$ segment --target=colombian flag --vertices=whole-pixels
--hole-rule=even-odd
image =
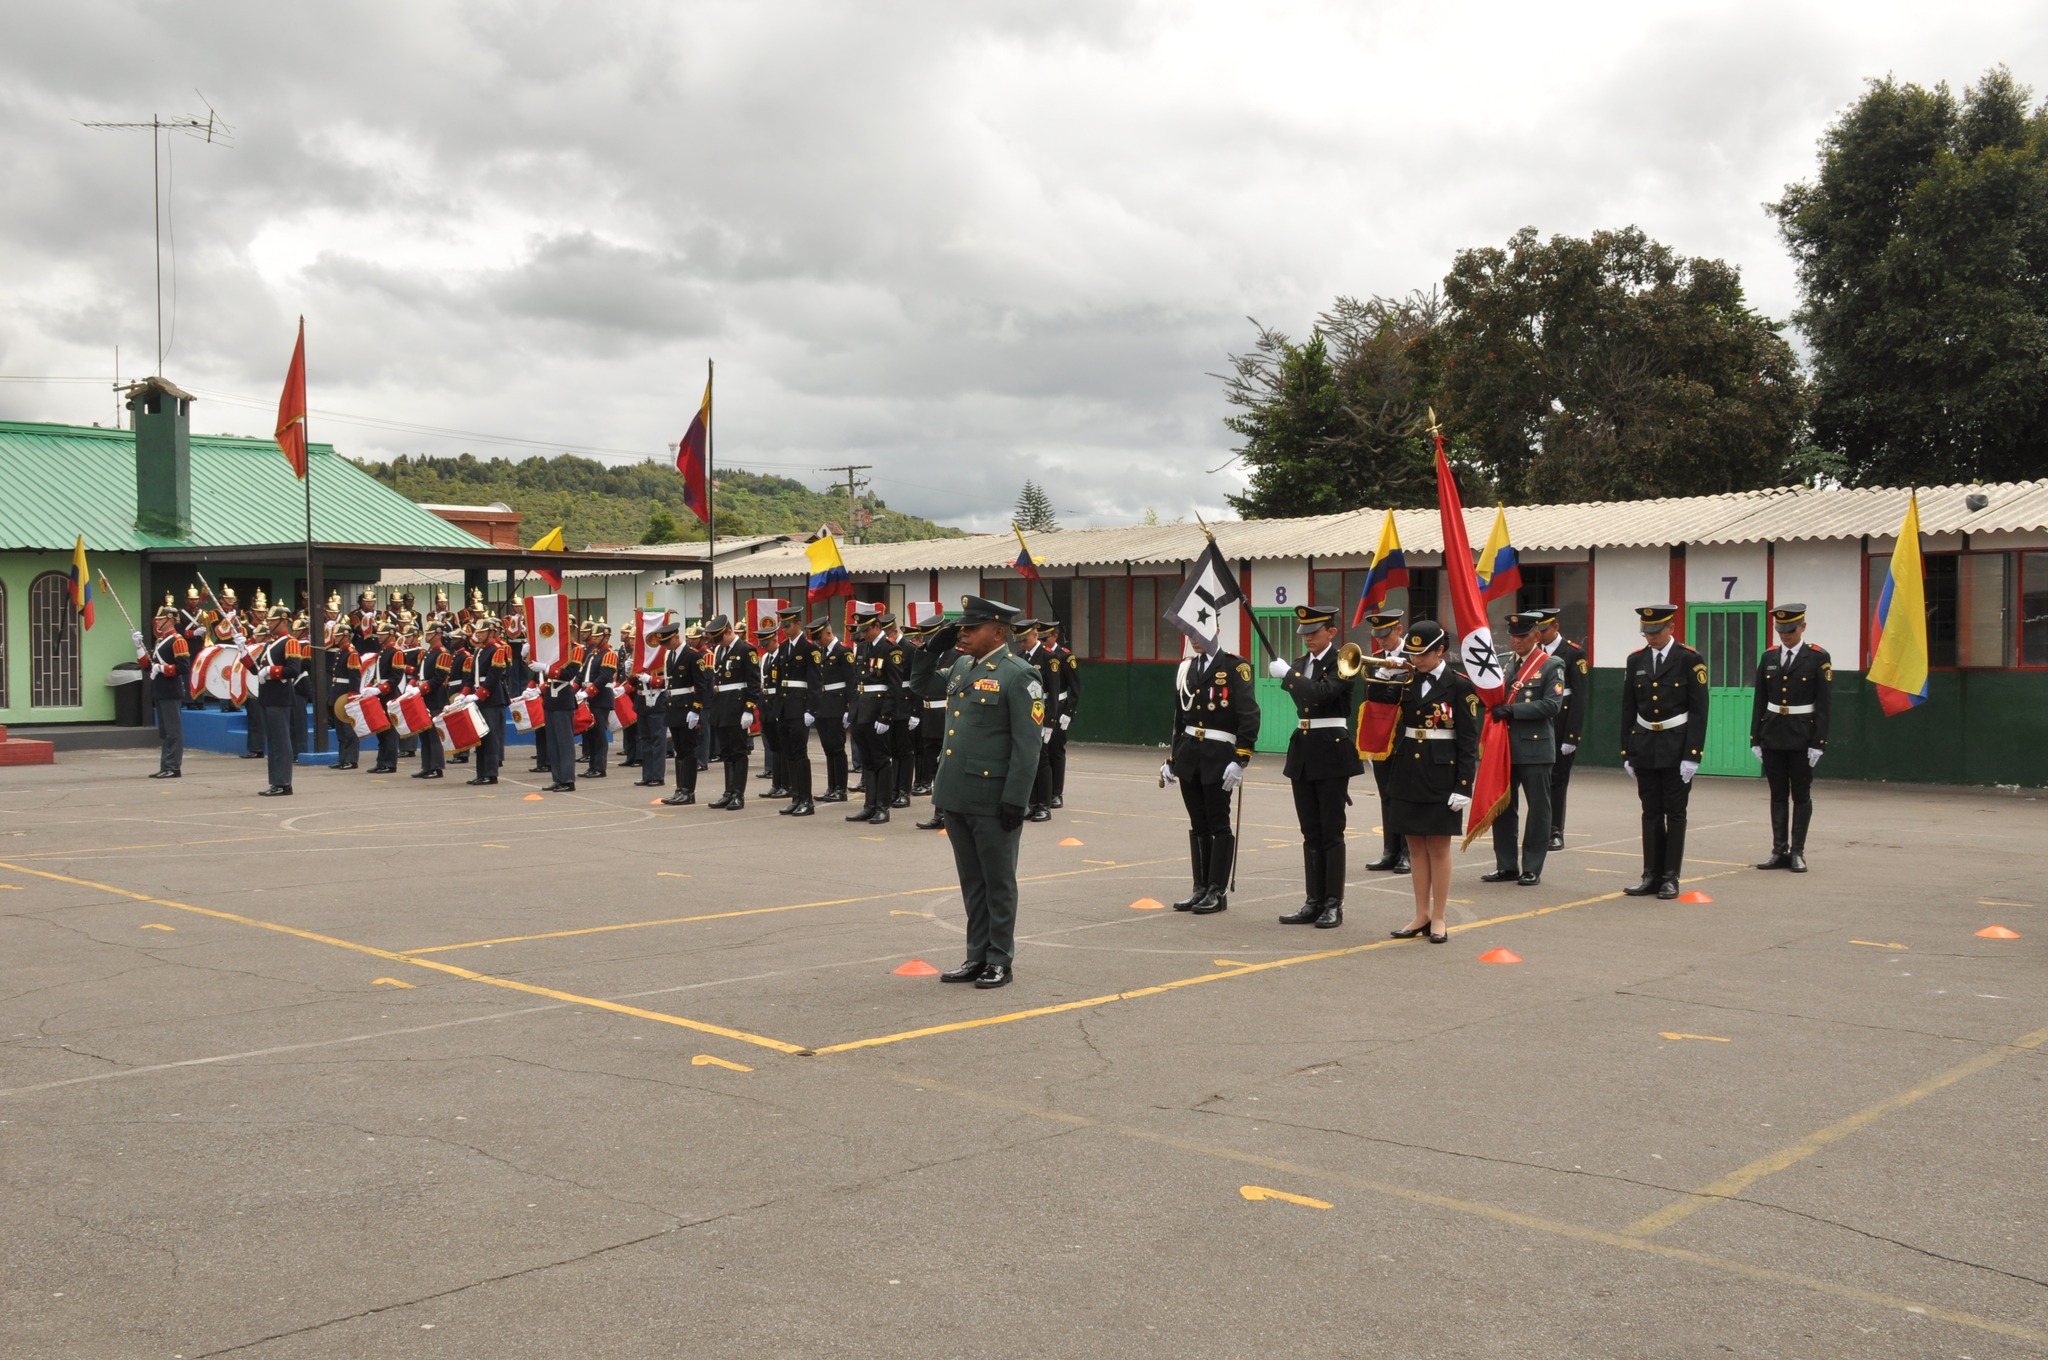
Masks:
[[[807,605],[837,596],[853,597],[854,588],[834,538],[828,532],[806,546],[805,551],[811,568],[807,592]]]
[[[1028,580],[1042,584],[1037,561],[1032,555],[1019,529],[1013,523],[1013,532],[1016,536],[1020,546],[1020,551],[1013,564],[1014,568]]]
[[[93,590],[82,535],[77,538],[71,572],[71,597],[73,605],[81,619],[83,628],[89,630],[94,624]]]
[[[532,550],[559,552],[566,550],[563,535],[563,526],[559,525],[534,543]],[[536,573],[547,584],[552,592],[561,592],[563,580],[560,572],[540,569]]]
[[[1521,579],[1517,554],[1509,539],[1503,508],[1497,508],[1496,517],[1487,541],[1479,556],[1477,574],[1482,600],[1488,602],[1507,596],[1521,587]]]
[[[1876,686],[1880,705],[1888,717],[1925,703],[1928,697],[1928,652],[1917,494],[1912,494],[1872,620],[1872,652],[1865,678]]]
[[[1390,508],[1386,513],[1377,547],[1373,556],[1350,626],[1358,627],[1368,613],[1377,609],[1383,604],[1389,591],[1395,586],[1407,587],[1409,582],[1404,553],[1398,540],[1393,513]]]
[[[703,522],[709,523],[711,511],[708,475],[712,410],[712,389],[709,379],[700,408],[678,445],[675,464],[685,483],[684,505]]]

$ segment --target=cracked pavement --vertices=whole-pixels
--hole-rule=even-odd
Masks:
[[[1300,892],[1290,805],[1274,759],[1255,766],[1232,910],[1207,918],[1130,907],[1185,892],[1185,826],[1147,751],[1079,747],[1056,821],[1027,829],[1018,982],[992,993],[891,974],[907,958],[957,962],[962,923],[945,842],[899,818],[876,840],[832,820],[652,808],[627,777],[528,804],[517,772],[488,792],[306,769],[288,815],[260,806],[235,760],[192,753],[175,798],[143,778],[154,758],[106,751],[0,775],[0,930],[0,1353],[10,1357],[1099,1356],[2048,1356],[2048,903],[2039,794],[1819,783],[1809,876],[1754,873],[1766,826],[1760,783],[1700,780],[1687,866],[1711,906],[1617,899],[1635,864],[1633,792],[1611,771],[1578,773],[1570,841],[1536,890],[1478,884],[1489,847],[1458,857],[1447,948],[1385,939],[1409,918],[1405,880],[1357,871],[1342,930],[1294,932],[1272,921]],[[1353,835],[1376,842],[1370,778],[1354,785]],[[812,1049],[895,1036],[880,1046],[794,1057],[746,1036]],[[769,915],[672,923],[669,918],[845,899]],[[1477,963],[1496,944],[1524,957],[1515,968]],[[1977,939],[1995,921],[2021,939]]]

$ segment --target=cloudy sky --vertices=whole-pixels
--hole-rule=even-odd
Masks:
[[[1680,250],[1738,263],[1755,306],[1781,319],[1795,306],[1791,268],[1761,205],[1812,171],[1817,136],[1873,75],[1963,88],[2001,61],[2024,83],[2048,88],[2048,27],[2027,3],[1450,3],[1073,0],[553,3],[120,3],[68,0],[0,13],[0,290],[0,418],[110,423],[116,346],[125,377],[154,368],[149,132],[87,130],[79,122],[204,115],[200,94],[235,128],[232,148],[166,140],[176,299],[165,374],[201,395],[199,430],[267,433],[297,315],[307,316],[314,435],[361,457],[574,449],[615,461],[664,454],[700,398],[706,357],[718,360],[718,461],[823,482],[826,465],[863,462],[890,505],[970,528],[1001,528],[1025,477],[1044,483],[1068,525],[1217,512],[1240,486],[1215,373],[1252,338],[1247,316],[1298,333],[1338,294],[1401,293],[1439,281],[1459,247],[1498,243],[1522,225],[1570,235],[1633,223]]]

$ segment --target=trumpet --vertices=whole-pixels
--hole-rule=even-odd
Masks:
[[[1338,649],[1335,665],[1337,674],[1347,680],[1354,678],[1364,669],[1364,655],[1361,648],[1354,642],[1347,642]]]

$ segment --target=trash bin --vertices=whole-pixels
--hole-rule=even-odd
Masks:
[[[148,686],[140,666],[130,663],[117,666],[107,675],[106,683],[114,692],[115,722],[117,726],[136,727],[151,725],[155,718],[147,696]]]

